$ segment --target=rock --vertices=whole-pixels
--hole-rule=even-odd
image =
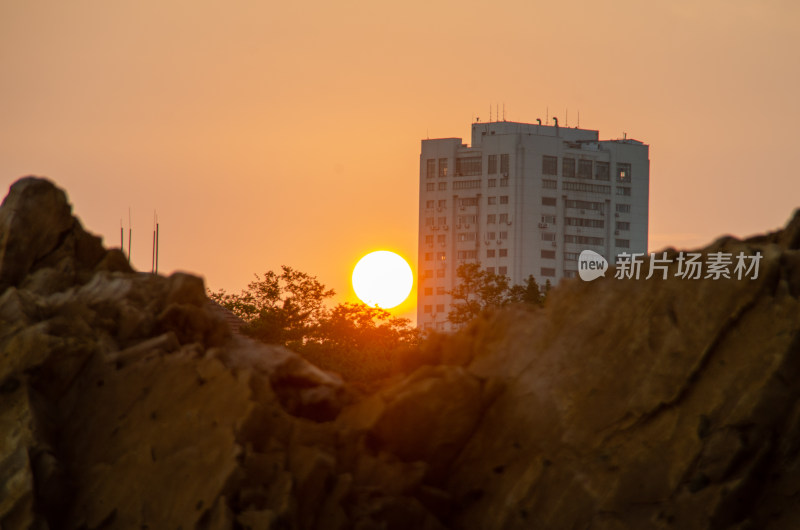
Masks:
[[[569,280],[551,291],[544,309],[513,308],[478,319],[457,335],[437,337],[420,354],[430,363],[366,396],[285,348],[256,343],[235,333],[230,316],[206,299],[202,279],[180,273],[165,277],[133,272],[119,250],[107,250],[73,218],[64,193],[47,180],[27,178],[14,184],[0,211],[0,528],[346,529],[537,528],[668,529],[742,528],[794,529],[800,527],[800,307],[800,215],[782,231],[741,241],[724,236],[701,252],[762,253],[759,276],[751,280],[615,280],[612,274],[590,283]]]

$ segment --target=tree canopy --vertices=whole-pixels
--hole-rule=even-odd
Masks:
[[[508,276],[500,275],[481,267],[480,263],[463,263],[456,270],[457,284],[449,293],[452,298],[451,309],[448,314],[448,320],[453,324],[459,325],[470,321],[490,308],[499,307],[514,303],[523,303],[540,306],[544,303],[544,296],[533,276],[529,275],[524,285],[511,285]],[[545,291],[549,289],[549,283]]]
[[[416,349],[419,344],[419,335],[408,319],[395,316],[386,310],[361,303],[339,303],[330,309],[325,303],[336,294],[333,289],[328,289],[313,276],[283,265],[280,273],[269,271],[252,282],[239,294],[230,294],[222,290],[209,293],[209,297],[244,320],[247,324],[240,330],[245,334],[266,343],[284,345],[294,350],[322,368],[339,372],[346,378],[374,379],[387,376],[396,368],[395,357]]]

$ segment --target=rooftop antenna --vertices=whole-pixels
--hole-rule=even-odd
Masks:
[[[156,238],[155,243],[156,241],[155,250],[155,274],[158,274],[159,248],[159,241],[160,229],[159,231],[160,226],[158,222],[157,215],[156,213]]]
[[[496,119],[499,123],[500,119],[499,104],[499,103],[496,103]]]
[[[545,123],[546,125],[549,121],[549,107],[550,106],[546,107],[546,116]]]
[[[566,117],[565,122],[565,126],[568,127],[569,127],[568,116],[568,107],[565,111]]]
[[[577,127],[578,129],[580,126],[580,111],[578,110]]]
[[[506,121],[505,116],[505,102],[503,105],[503,119],[504,123]]]
[[[131,250],[132,228],[132,222],[131,209],[129,206],[129,230],[128,251],[128,263],[130,263],[131,259]]]
[[[151,273],[155,274],[155,263],[156,241],[156,226],[157,222],[155,209],[154,213],[153,236],[152,248],[151,265]]]
[[[490,112],[490,116],[489,121],[490,123],[492,120],[492,109],[490,104],[489,108]]]

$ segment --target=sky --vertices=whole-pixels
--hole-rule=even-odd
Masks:
[[[201,0],[171,1],[1,0],[0,5],[0,189],[27,174],[47,176],[65,189],[85,227],[118,247],[120,223],[133,219],[132,261],[139,270],[151,270],[154,213],[160,222],[160,272],[187,271],[203,275],[209,288],[238,292],[258,273],[288,265],[311,274],[338,293],[335,301],[355,301],[349,275],[361,255],[380,248],[400,253],[416,268],[419,151],[422,138],[461,137],[468,143],[471,122],[499,104],[508,121],[530,122],[554,116],[567,125],[599,130],[601,139],[629,137],[650,144],[650,249],[699,247],[726,233],[741,237],[781,227],[800,204],[800,177],[795,162],[800,121],[800,3],[790,0],[555,1],[377,1],[287,2]],[[415,295],[395,311],[412,317]]]

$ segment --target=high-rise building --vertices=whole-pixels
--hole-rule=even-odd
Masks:
[[[530,274],[542,285],[548,280],[553,284],[577,276],[578,256],[582,250],[594,250],[613,263],[618,254],[648,251],[649,146],[633,139],[599,140],[598,131],[565,127],[500,121],[485,123],[473,123],[471,145],[465,145],[460,137],[422,140],[420,162],[418,324],[423,329],[451,330],[447,320],[451,299],[448,293],[454,286],[458,266],[465,262],[478,262],[489,270],[509,277],[513,284],[522,284]]]

